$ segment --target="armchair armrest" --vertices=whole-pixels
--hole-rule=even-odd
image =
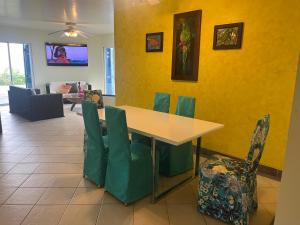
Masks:
[[[88,83],[86,83],[86,84],[88,88],[88,90],[92,90],[92,85]]]
[[[41,94],[41,93],[40,89],[34,89],[36,94]]]
[[[54,118],[58,117],[62,117],[64,116],[63,105],[62,94],[48,94],[44,95],[36,95],[30,96],[30,120],[34,121],[38,120]]]
[[[49,94],[50,94],[50,83],[46,83],[46,93]]]

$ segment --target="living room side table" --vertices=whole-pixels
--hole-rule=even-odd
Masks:
[[[80,104],[84,98],[83,96],[78,96],[78,94],[69,94],[63,98],[65,99],[72,103],[71,109],[70,109],[72,112],[76,104]]]

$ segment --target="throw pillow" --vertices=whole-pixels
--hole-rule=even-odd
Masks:
[[[70,85],[71,87],[70,91],[68,92],[71,93],[77,93],[78,92],[78,88],[76,83],[66,83],[66,85]]]
[[[62,85],[61,86],[59,90],[59,93],[64,94],[68,94],[70,92],[71,86],[71,85],[64,84]]]

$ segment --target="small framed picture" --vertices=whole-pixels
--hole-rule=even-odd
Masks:
[[[147,33],[146,36],[146,52],[162,52],[163,50],[163,32],[158,32],[156,33]]]
[[[214,34],[213,49],[217,50],[232,49],[240,49],[242,45],[244,23],[234,23],[230,24],[216,25],[214,28]]]

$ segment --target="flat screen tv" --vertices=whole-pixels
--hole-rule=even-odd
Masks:
[[[72,44],[50,43],[45,43],[46,51],[46,55],[47,65],[50,66],[88,66],[88,49],[86,44]]]

